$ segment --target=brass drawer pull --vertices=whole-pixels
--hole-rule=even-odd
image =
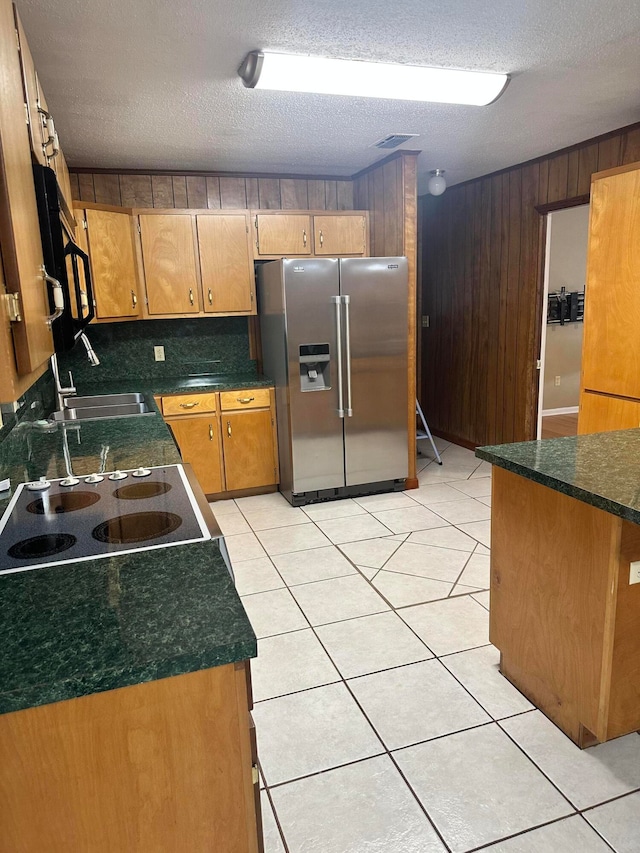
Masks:
[[[237,401],[242,404],[247,404],[255,400],[255,397],[251,396],[253,397],[249,397],[237,398]]]
[[[228,437],[231,437],[232,436],[232,432],[231,425],[230,421],[227,421],[227,431]]]
[[[194,303],[194,295],[193,290],[191,287],[189,290],[189,297],[190,303],[193,307]]]
[[[199,405],[199,401],[194,401],[190,402],[184,402],[179,404],[181,408],[187,409],[191,409]]]
[[[322,248],[324,241],[324,239],[322,230],[320,230],[319,235],[319,239],[320,245]]]
[[[131,291],[132,305],[133,309],[137,307],[137,297],[134,291],[132,289]]]
[[[214,436],[213,432],[213,428],[212,424],[209,424],[209,440],[212,441],[213,441]]]
[[[306,247],[307,245],[307,234],[306,230],[303,230],[303,246]]]
[[[211,288],[209,288],[208,291],[208,300],[210,305],[214,304],[213,303],[213,294]]]

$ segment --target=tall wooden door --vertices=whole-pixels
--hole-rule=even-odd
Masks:
[[[316,255],[340,256],[345,255],[364,255],[366,251],[366,216],[335,214],[337,215],[314,215],[314,246]]]
[[[247,214],[222,214],[200,215],[196,216],[198,239],[198,243],[205,311],[215,313],[229,313],[238,312],[255,313],[254,288],[254,270],[249,231],[249,218]]]
[[[271,485],[277,483],[277,475],[274,448],[272,419],[270,410],[261,410],[232,413],[222,413],[221,419],[226,488],[230,491]]]
[[[592,184],[587,273],[582,371],[582,388],[625,397],[640,399],[640,245],[640,168],[595,179]]]
[[[581,395],[578,422],[578,435],[593,433],[636,428],[640,427],[640,401],[584,391]]]
[[[311,254],[311,216],[302,214],[279,214],[272,215],[256,214],[257,227],[258,255],[278,255],[297,256]]]
[[[132,220],[130,214],[87,209],[85,214],[96,304],[96,317],[100,319],[123,317],[138,317],[140,310],[136,259],[132,228]]]
[[[167,420],[177,443],[183,460],[191,465],[202,489],[205,494],[214,494],[224,490],[220,453],[219,428],[215,413],[200,416],[171,418]]]
[[[198,275],[196,265],[195,240],[193,217],[185,215],[165,214],[140,214],[139,219],[149,315],[199,313],[200,307]]]

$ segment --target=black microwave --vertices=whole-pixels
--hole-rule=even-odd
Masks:
[[[59,353],[71,349],[88,324],[95,316],[93,287],[88,256],[72,239],[61,218],[61,209],[55,172],[50,168],[35,164],[33,170],[45,270],[49,281],[54,280],[54,287],[62,293],[63,305],[58,311],[60,300],[55,300],[54,288],[50,290],[49,295],[51,313],[57,315],[51,325],[55,351]]]

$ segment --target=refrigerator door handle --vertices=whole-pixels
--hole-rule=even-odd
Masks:
[[[345,294],[342,298],[345,308],[345,350],[346,372],[346,408],[345,412],[348,417],[353,417],[352,403],[351,360],[350,327],[350,296]]]
[[[337,362],[337,376],[338,406],[337,413],[339,418],[344,418],[345,414],[344,408],[343,391],[343,375],[342,352],[341,305],[342,296],[332,296],[331,298],[336,310],[336,340]]]

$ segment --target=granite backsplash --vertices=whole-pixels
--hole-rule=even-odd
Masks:
[[[256,373],[256,362],[250,358],[248,324],[247,317],[224,317],[165,320],[151,320],[91,325],[87,333],[93,347],[100,360],[99,367],[91,367],[81,344],[77,344],[73,350],[59,357],[60,376],[65,383],[68,370],[72,370],[76,386],[95,379],[98,370],[102,381],[114,381],[131,378],[138,379],[162,379],[167,377],[205,374]],[[165,361],[154,361],[154,346],[165,346]]]

